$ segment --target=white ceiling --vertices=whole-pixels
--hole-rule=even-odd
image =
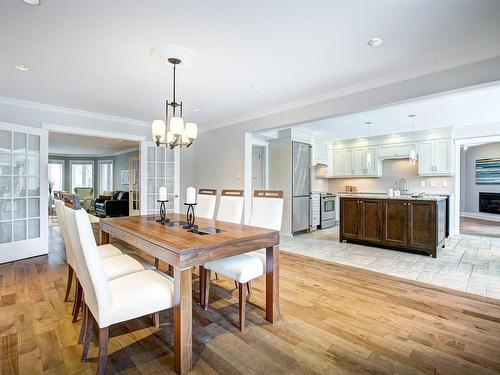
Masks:
[[[127,150],[138,148],[139,144],[138,142],[106,138],[85,136],[50,132],[49,135],[49,154],[53,155],[74,156],[107,156],[120,153]]]
[[[41,6],[32,7],[19,0],[2,0],[0,6],[0,96],[10,97],[147,121],[164,116],[164,100],[171,97],[171,71],[154,64],[150,49],[174,44],[190,50],[196,55],[190,67],[179,67],[177,97],[185,102],[185,117],[197,121],[202,131],[253,113],[397,73],[438,65],[444,68],[443,61],[462,60],[481,53],[477,51],[499,51],[500,42],[500,1],[484,0],[420,0],[409,1],[387,0],[369,1],[365,0],[269,1],[218,0],[208,1],[125,0],[117,1],[66,1],[42,0]],[[368,47],[367,41],[374,36],[384,37],[385,44],[376,48]],[[23,73],[13,69],[14,64],[30,65],[31,71]],[[250,88],[256,84],[262,89],[255,91]]]
[[[365,122],[373,122],[370,126],[370,135],[374,136],[411,131],[411,123],[408,117],[409,114],[415,114],[414,121],[414,130],[424,130],[434,128],[471,126],[481,124],[498,123],[500,133],[500,86],[490,86],[416,101],[329,119],[298,125],[297,128],[307,130],[318,136],[322,136],[332,139],[349,139],[359,137],[366,137],[368,133],[368,128]]]

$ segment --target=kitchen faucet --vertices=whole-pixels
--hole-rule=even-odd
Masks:
[[[407,182],[405,178],[401,177],[399,178],[397,178],[395,182],[395,186],[404,194],[408,193],[407,184]]]

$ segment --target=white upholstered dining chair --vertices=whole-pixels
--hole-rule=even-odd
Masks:
[[[172,307],[173,303],[174,287],[173,280],[167,275],[156,270],[143,270],[109,280],[105,271],[103,261],[99,253],[87,214],[84,210],[68,210],[67,221],[69,226],[77,228],[77,235],[71,237],[77,271],[84,292],[85,330],[81,361],[86,362],[93,329],[94,319],[99,329],[99,349],[97,374],[104,374],[106,368],[109,327],[114,324],[147,315],[153,314]]]
[[[139,256],[131,252],[124,254],[121,250],[110,244],[97,246],[98,255],[102,260],[103,266],[106,276],[110,280],[128,274],[149,269],[156,269],[153,265],[149,263]],[[82,298],[82,289],[79,280],[79,276],[75,266],[75,249],[73,243],[70,239],[78,235],[77,228],[69,223],[67,219],[68,212],[73,211],[73,207],[79,210],[78,196],[74,195],[68,195],[64,197],[71,207],[66,207],[65,202],[59,201],[60,218],[58,217],[63,233],[65,240],[65,245],[68,265],[73,271],[70,273],[75,273],[76,280],[76,287],[74,304],[73,309],[73,322],[76,322],[80,310]],[[87,214],[86,218],[91,224]],[[68,277],[70,276],[68,271]]]
[[[204,189],[200,188],[198,192],[197,200],[197,204],[195,210],[195,215],[202,218],[209,219],[213,219],[214,217],[216,205],[217,195],[217,190],[213,189]]]
[[[222,190],[222,191],[217,212],[216,220],[240,224],[242,219],[244,203],[243,190]]]
[[[266,258],[265,249],[261,249],[256,251],[229,257],[205,263],[201,269],[200,298],[200,304],[206,309],[208,308],[209,298],[210,276],[211,271],[225,276],[233,280],[238,284],[239,294],[239,327],[242,332],[244,330],[245,320],[246,292],[250,293],[250,281],[264,274],[266,267]],[[250,219],[248,224],[253,226],[276,230],[281,230],[283,206],[283,192],[274,190],[256,190],[252,202],[252,206]]]

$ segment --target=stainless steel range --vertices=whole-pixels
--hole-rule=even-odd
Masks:
[[[330,193],[321,193],[320,216],[320,228],[323,229],[330,227],[332,227],[336,225],[335,215],[336,211],[336,194]]]

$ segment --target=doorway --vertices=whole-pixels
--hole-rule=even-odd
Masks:
[[[471,235],[483,237],[500,237],[500,142],[478,142],[463,145],[460,150],[460,225],[459,229],[461,234]]]
[[[267,146],[254,144],[252,147],[252,191],[266,189],[267,185],[267,162],[266,164],[267,156]]]

